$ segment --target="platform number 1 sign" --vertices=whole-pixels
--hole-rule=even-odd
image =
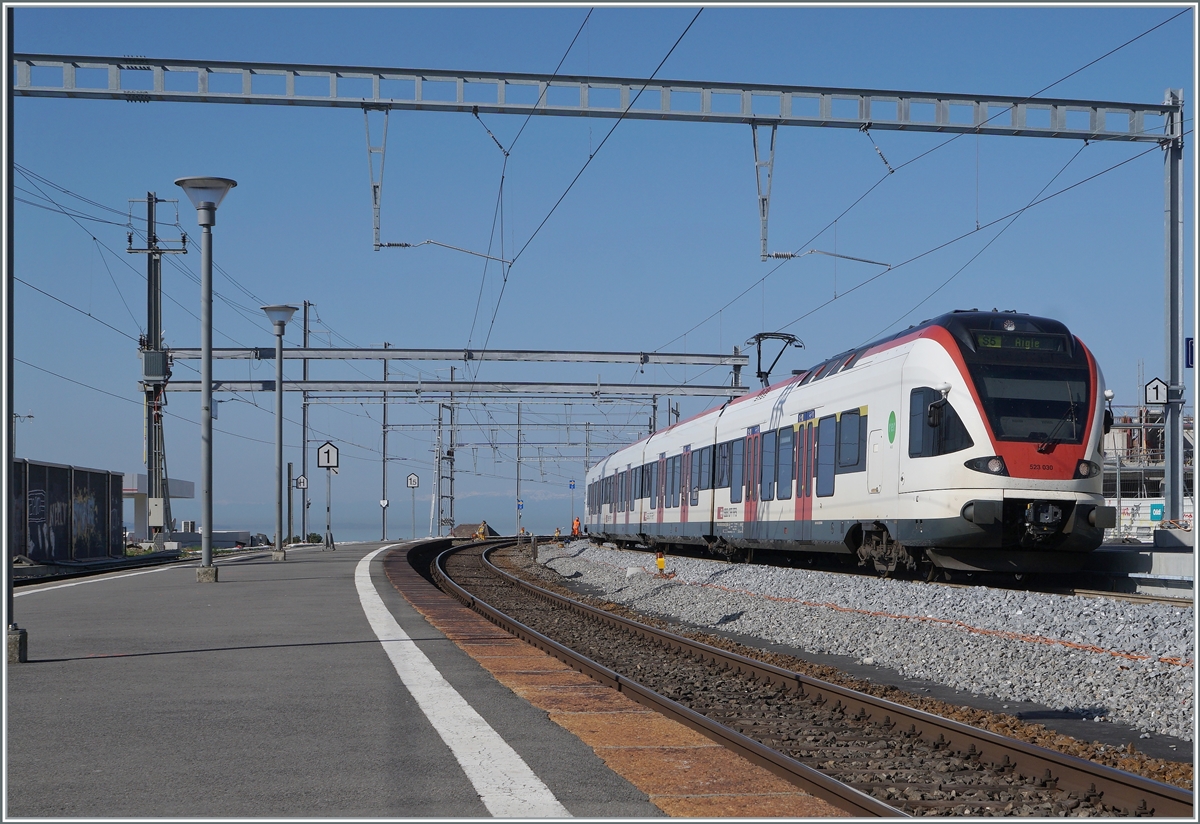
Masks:
[[[1146,405],[1162,405],[1167,403],[1168,399],[1168,384],[1160,378],[1156,378],[1145,385],[1145,401]]]
[[[338,469],[339,449],[330,442],[325,442],[318,450],[318,468],[325,468]]]

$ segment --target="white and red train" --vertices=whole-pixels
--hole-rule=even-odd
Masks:
[[[1072,571],[1102,542],[1104,528],[1115,525],[1115,512],[1102,498],[1102,438],[1112,421],[1105,407],[1103,377],[1090,351],[1060,322],[1015,312],[953,312],[831,359],[773,386],[744,395],[621,449],[588,470],[585,525],[589,534],[619,543],[663,547],[694,545],[727,556],[750,554],[756,549],[854,555],[883,574],[930,565],[950,570],[1014,572]]]

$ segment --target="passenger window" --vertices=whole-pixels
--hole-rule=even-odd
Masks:
[[[730,501],[735,503],[742,502],[743,481],[744,440],[737,439],[728,444],[731,448],[729,464],[730,492]]]
[[[910,397],[909,458],[928,457],[949,454],[969,448],[974,445],[954,407],[935,389],[925,387],[912,390]],[[935,406],[934,421],[937,425],[930,425],[930,406]]]
[[[704,448],[701,453],[699,484],[699,489],[707,489],[711,488],[712,476],[712,463],[713,447],[709,446]]]
[[[690,491],[689,496],[690,505],[695,506],[699,504],[699,490],[701,487],[701,470],[702,460],[704,452],[701,450],[691,452],[691,462],[689,482]]]
[[[778,434],[778,449],[777,484],[777,498],[781,500],[790,499],[792,495],[793,461],[794,450],[793,441],[793,429],[790,425],[779,429]]]
[[[857,463],[859,454],[858,430],[859,414],[856,410],[855,412],[844,412],[840,417],[838,428],[839,432],[838,459],[838,465],[839,469],[853,468]]]
[[[716,459],[714,469],[714,488],[719,489],[729,488],[730,484],[730,455],[731,447],[730,443],[726,442],[718,445],[716,455]]]
[[[761,494],[758,500],[767,501],[774,500],[776,457],[776,433],[772,431],[764,434],[761,440],[760,483]]]
[[[841,474],[865,470],[865,456],[866,426],[867,418],[856,411],[843,412],[838,423],[838,445],[837,474]]]
[[[676,456],[670,460],[670,479],[671,483],[670,498],[670,507],[674,508],[679,506],[680,472],[682,456]]]
[[[650,465],[650,507],[652,510],[657,509],[659,496],[658,491],[659,466],[656,461]]]
[[[815,461],[816,465],[816,493],[818,497],[827,497],[834,495],[835,457],[835,452],[837,445],[837,433],[836,420],[834,416],[828,416],[819,420],[817,428]]]

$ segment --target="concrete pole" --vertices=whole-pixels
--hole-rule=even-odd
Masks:
[[[324,547],[332,551],[336,549],[331,530],[331,488],[332,468],[327,468],[327,474],[326,519],[326,527]]]
[[[286,551],[284,547],[283,524],[283,339],[286,322],[277,322],[274,325],[276,340],[276,365],[277,369],[275,393],[275,502],[275,548],[272,556],[274,560],[286,560]]]
[[[293,535],[293,476],[293,462],[288,462],[287,467],[287,530],[286,541],[290,541]]]
[[[147,192],[147,321],[146,350],[156,352],[161,350],[161,323],[160,306],[161,284],[161,257],[154,252],[157,246],[156,225],[156,196],[154,192]],[[161,475],[161,464],[159,428],[161,420],[157,412],[157,406],[160,401],[161,386],[153,384],[146,386],[145,420],[146,440],[147,499],[163,498]],[[146,540],[153,540],[155,530],[150,526]],[[164,527],[166,515],[164,510]]]
[[[438,403],[438,435],[437,448],[433,456],[433,488],[430,497],[430,536],[442,536],[442,483],[442,404]]]
[[[302,396],[302,445],[301,475],[308,479],[308,412],[307,391],[303,391]],[[307,488],[301,490],[301,537],[304,542],[308,540],[307,517],[309,502]],[[309,345],[309,311],[310,303],[306,299],[303,303],[303,328],[302,345],[306,350]],[[303,358],[302,363],[302,380],[307,381],[309,376],[308,369],[308,358]]]
[[[455,453],[457,440],[456,425],[456,415],[453,392],[448,394],[450,399],[449,414],[449,427],[450,443],[447,452],[448,494],[447,517],[452,531],[455,522]],[[450,368],[451,381],[455,380],[455,366]]]
[[[521,485],[521,405],[518,401],[517,407],[516,438],[516,500],[515,507],[520,507]],[[515,535],[520,536],[521,520],[521,509],[515,508],[516,520],[516,528]]]
[[[1166,355],[1168,398],[1164,413],[1164,436],[1165,466],[1164,478],[1165,520],[1181,521],[1183,516],[1184,484],[1184,448],[1183,425],[1184,361],[1183,216],[1183,139],[1182,90],[1167,90],[1165,103],[1180,106],[1179,114],[1168,116],[1165,149],[1165,193]]]
[[[1121,478],[1122,458],[1119,450],[1114,450],[1116,458],[1116,531],[1117,541],[1120,542],[1122,538],[1122,514],[1123,510],[1122,497]]]
[[[5,380],[3,414],[12,419],[15,403],[13,370],[14,334],[14,237],[14,183],[11,171],[6,175],[5,210],[6,237],[5,250]],[[13,560],[18,551],[15,542],[16,531],[11,515],[4,520],[7,530],[4,540],[6,547],[6,570],[7,660],[9,664],[27,662],[28,646],[28,632],[17,625],[14,613],[14,584],[12,570]],[[6,83],[12,84],[14,44],[14,9],[10,6],[5,9],[7,29],[6,48],[7,68],[5,72]],[[6,97],[6,139],[7,158],[13,158],[15,149],[14,130],[14,95],[9,93]],[[12,463],[15,457],[15,434],[13,424],[5,428],[6,447],[4,454],[5,471],[11,484]]]
[[[201,246],[201,291],[202,295],[201,318],[201,381],[202,385],[201,408],[201,477],[202,492],[201,517],[202,541],[201,545],[202,561],[198,576],[199,581],[216,581],[216,570],[212,563],[213,503],[212,427],[212,226],[215,222],[215,206],[206,210],[203,203],[197,212],[202,231]]]
[[[382,468],[381,501],[387,501],[388,449],[388,393],[384,390],[383,396],[382,431]],[[387,505],[381,502],[382,516],[381,541],[387,541]],[[383,359],[383,381],[388,381],[388,359]],[[385,341],[382,345],[385,349],[389,348],[389,343]]]
[[[202,177],[178,178],[175,183],[185,190],[196,209],[198,224],[202,227],[201,248],[201,393],[201,471],[202,501],[201,508],[202,538],[202,565],[197,571],[197,582],[214,583],[218,580],[216,567],[212,565],[213,501],[212,436],[213,401],[212,396],[212,228],[219,203],[237,182],[224,178]]]

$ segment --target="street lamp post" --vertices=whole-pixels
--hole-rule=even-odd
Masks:
[[[298,307],[289,305],[272,305],[261,307],[273,325],[276,338],[276,363],[277,371],[275,397],[276,420],[275,447],[275,487],[276,507],[275,548],[272,555],[273,559],[279,561],[286,560],[286,551],[283,544],[283,517],[282,512],[283,474],[283,337],[286,325]]]
[[[217,582],[217,570],[212,563],[213,500],[212,479],[212,239],[211,228],[215,223],[216,210],[230,189],[237,185],[233,179],[213,177],[183,177],[175,181],[185,192],[197,211],[198,222],[202,229],[201,256],[201,346],[202,352],[201,375],[202,388],[201,403],[201,467],[202,487],[201,514],[202,562],[197,574],[197,582]]]

